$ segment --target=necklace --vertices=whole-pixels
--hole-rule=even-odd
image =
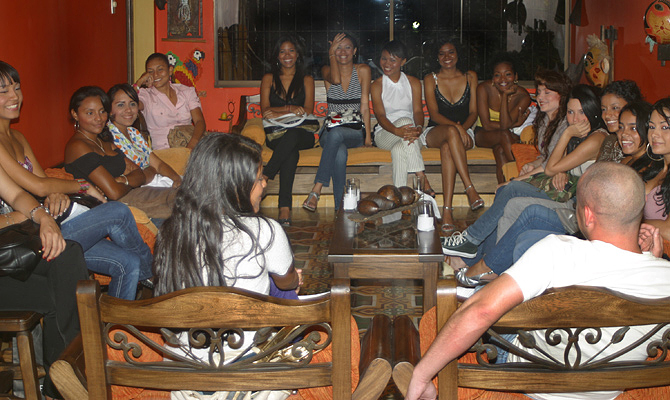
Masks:
[[[104,153],[102,154],[106,153],[104,148],[102,144],[100,142],[96,135],[96,139],[98,140],[94,140],[85,135],[82,131],[78,130],[76,131],[81,134],[84,138],[92,142],[98,146],[101,150]]]

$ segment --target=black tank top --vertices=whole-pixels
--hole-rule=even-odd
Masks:
[[[432,73],[435,81],[435,95],[437,102],[439,115],[440,114],[452,121],[462,124],[466,121],[469,115],[470,93],[470,87],[466,75],[466,88],[461,98],[453,104],[446,99],[439,90],[436,73]],[[430,118],[428,126],[434,126],[439,125]]]

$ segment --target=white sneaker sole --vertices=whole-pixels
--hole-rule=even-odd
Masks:
[[[477,255],[476,254],[461,252],[457,250],[448,249],[443,247],[442,250],[445,255],[456,256],[463,258],[473,258]]]

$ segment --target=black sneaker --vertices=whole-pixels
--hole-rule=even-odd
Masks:
[[[457,232],[448,237],[441,237],[441,242],[444,255],[448,255],[457,256],[465,258],[473,258],[477,255],[478,246],[468,241],[460,232]]]

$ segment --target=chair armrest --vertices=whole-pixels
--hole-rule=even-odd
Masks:
[[[84,354],[81,334],[74,339],[61,355],[58,360],[53,363],[50,369],[50,375],[52,380],[63,397],[67,400],[73,400],[88,399],[88,392],[86,388]]]

